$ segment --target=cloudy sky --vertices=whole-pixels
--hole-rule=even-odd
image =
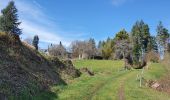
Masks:
[[[40,48],[47,48],[47,44],[53,43],[58,44],[60,40],[65,46],[69,46],[70,42],[74,40],[85,40],[91,37],[95,39],[96,41],[103,40],[109,37],[114,37],[115,33],[124,28],[130,33],[133,24],[138,20],[143,19],[145,23],[149,24],[151,33],[156,34],[155,30],[157,25],[159,21],[162,21],[165,26],[170,30],[170,15],[169,11],[170,7],[170,0],[14,0],[18,9],[19,13],[19,18],[22,23],[20,26],[22,29],[23,33],[21,36],[22,39],[29,38],[33,37],[35,35],[39,35],[40,39]],[[0,0],[0,9],[2,9],[7,5],[10,0]]]

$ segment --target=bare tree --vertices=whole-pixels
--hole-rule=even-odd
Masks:
[[[94,57],[95,54],[96,56],[96,50],[97,52],[94,39],[91,39],[87,41],[75,41],[71,43],[72,53],[73,53],[73,57],[78,58],[76,57],[83,58],[85,57],[83,56],[87,56],[84,58],[90,58]]]
[[[72,54],[73,52],[73,57],[77,58],[75,57],[81,57],[83,53],[84,53],[86,48],[86,44],[85,41],[73,41],[71,44]]]
[[[66,56],[66,52],[67,54],[66,48],[62,45],[61,41],[59,45],[52,45],[51,43],[51,45],[48,49],[50,55],[59,57],[60,58],[65,58]]]
[[[117,51],[121,51],[117,53],[123,54],[122,55],[124,62],[125,65],[124,66],[125,69],[129,69],[131,66],[133,62],[132,61],[132,47],[130,41],[126,40],[119,40],[118,42],[117,40],[115,47]]]

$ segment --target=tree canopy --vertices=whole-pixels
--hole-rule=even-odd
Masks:
[[[38,35],[35,35],[33,39],[32,45],[34,46],[37,51],[38,49],[39,39]]]
[[[6,8],[5,8],[1,11],[2,15],[0,18],[0,30],[4,32],[6,32],[10,34],[13,34],[18,35],[22,34],[21,29],[20,30],[19,25],[22,23],[20,22],[19,21],[17,11],[18,13],[18,11],[15,5],[14,1],[10,1]]]
[[[144,57],[144,53],[146,53],[150,37],[149,26],[143,22],[143,20],[139,21],[137,21],[133,27],[131,33],[132,40],[133,50],[133,55],[135,63],[139,63]]]

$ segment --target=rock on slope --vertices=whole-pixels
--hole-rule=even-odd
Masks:
[[[72,66],[68,66],[57,59],[49,60],[43,57],[43,56],[33,49],[29,48],[21,43],[19,38],[9,36],[4,33],[0,33],[0,93],[1,97],[18,96],[26,94],[29,95],[34,95],[41,90],[43,90],[48,89],[49,85],[55,84],[64,83],[64,80],[61,79],[61,72],[64,72],[69,76],[75,77],[80,75],[79,71],[77,70]],[[72,73],[69,72],[72,71]]]

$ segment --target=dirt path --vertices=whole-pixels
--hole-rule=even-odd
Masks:
[[[115,83],[113,82],[117,81],[118,78],[123,77],[124,77],[128,74],[130,73],[128,72],[124,72],[122,73],[118,73],[110,78],[106,81],[96,87],[96,89],[91,93],[92,94],[88,96],[88,100],[92,100],[94,96],[95,98],[96,94],[106,86],[111,83]],[[122,99],[120,100],[124,100],[126,99]]]
[[[135,74],[137,74],[133,71],[125,71],[127,72],[120,73],[116,75],[114,75],[116,76],[105,82],[105,83],[102,87],[93,93],[93,96],[89,99],[87,100],[97,100],[101,99],[102,100],[108,98],[106,99],[113,100],[126,100],[125,87],[124,89],[127,80],[133,76]]]
[[[125,97],[124,84],[124,82],[122,82],[120,87],[118,91],[118,94],[119,100],[126,100]]]
[[[131,77],[133,77],[131,76],[135,73],[132,72],[128,74],[129,75],[123,78],[122,79],[120,82],[120,86],[118,90],[118,100],[126,100],[125,93],[125,87],[124,89],[126,81]]]

